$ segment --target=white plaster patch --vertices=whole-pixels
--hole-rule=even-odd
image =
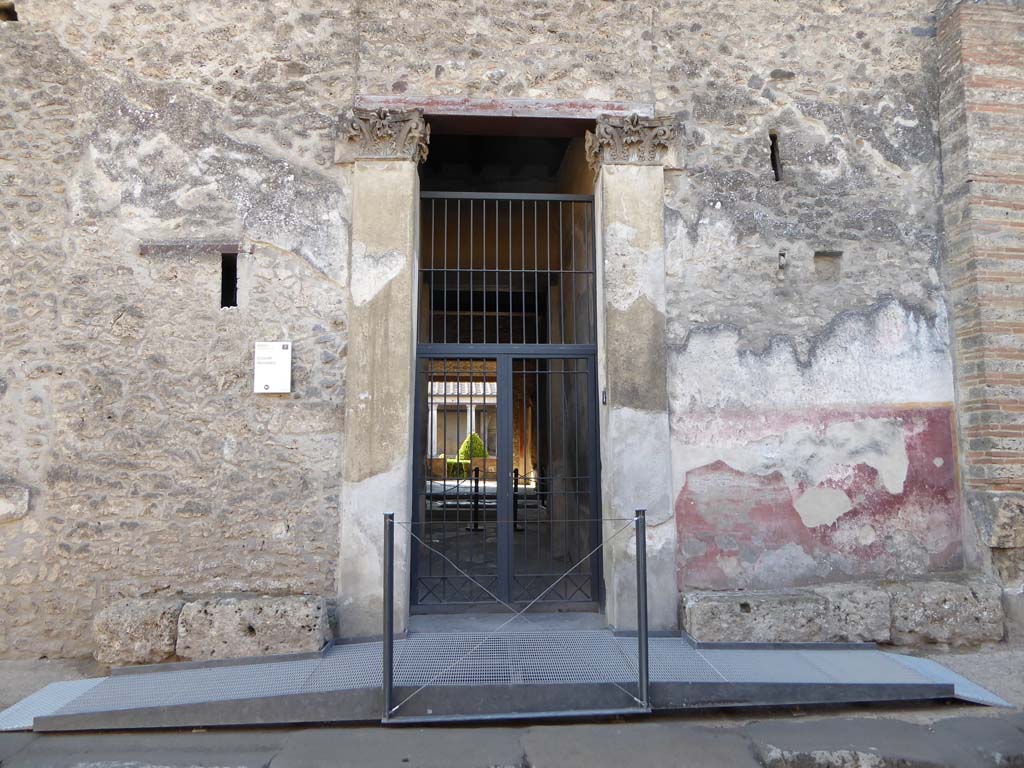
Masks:
[[[844,491],[828,487],[815,487],[809,489],[794,502],[794,506],[805,526],[809,528],[831,525],[843,515],[852,509],[852,503]]]
[[[353,302],[357,306],[364,305],[373,299],[389,282],[400,274],[406,266],[407,262],[405,255],[393,249],[380,254],[368,253],[366,244],[360,241],[353,241],[351,253],[350,290]]]
[[[669,426],[667,414],[614,406],[609,413],[607,435],[604,445],[607,454],[602,458],[605,466],[614,467],[614,471],[605,475],[614,477],[614,486],[610,500],[612,517],[625,517],[638,508],[647,508],[650,526],[656,526],[667,519],[673,519],[670,497],[671,482],[670,463],[665,455],[665,448],[669,440]]]
[[[685,415],[676,418],[673,424],[673,476],[684,484],[687,472],[720,460],[737,471],[763,476],[776,472],[781,474],[791,491],[796,492],[802,487],[816,486],[824,481],[844,479],[851,467],[863,464],[876,469],[886,490],[893,494],[902,493],[909,466],[904,425],[898,418],[866,418],[830,423],[823,432],[819,427],[803,424],[791,427],[781,432],[758,437],[737,432],[732,423],[714,418],[700,419]]]
[[[753,565],[749,577],[751,586],[767,586],[824,575],[821,571],[823,566],[796,543],[788,543],[776,549],[769,549],[761,553]],[[736,574],[743,574],[746,569],[745,564],[736,562]]]
[[[103,172],[96,163],[97,151],[93,145],[88,145],[68,185],[68,197],[69,209],[77,213],[83,209],[93,208],[101,213],[108,213],[116,210],[121,203],[122,185],[114,181]]]
[[[384,523],[383,514],[387,511],[394,511],[396,523],[395,585],[406,584],[402,580],[406,571],[405,542],[408,538],[407,531],[399,530],[401,523],[408,521],[410,514],[408,490],[410,480],[408,463],[401,459],[391,468],[358,482],[344,484],[342,492],[338,586],[339,594],[350,600],[357,602],[379,597],[381,577]]]
[[[873,526],[865,524],[858,530],[856,538],[857,544],[861,546],[868,546],[875,542],[877,538],[877,532]]]
[[[620,222],[613,222],[607,226],[604,235],[604,258],[605,264],[604,287],[606,303],[623,312],[642,297],[646,298],[661,312],[665,312],[665,273],[663,249],[643,250],[632,245],[637,233],[635,229]]]
[[[938,304],[938,316],[932,324],[903,308],[898,302],[891,302],[870,315],[853,314],[838,318],[829,335],[817,347],[809,365],[801,365],[791,345],[776,342],[763,353],[741,352],[739,332],[729,329],[692,332],[686,346],[670,350],[669,387],[673,412],[735,408],[817,407],[834,405],[924,402],[948,403],[953,399],[952,367],[948,349],[948,332],[943,304]]]

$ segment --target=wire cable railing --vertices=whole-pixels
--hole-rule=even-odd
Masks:
[[[604,681],[625,692],[641,711],[650,711],[649,680],[649,657],[647,597],[646,530],[646,510],[638,508],[632,518],[608,518],[604,521],[626,522],[556,578],[524,607],[520,609],[501,599],[492,591],[415,533],[411,524],[396,521],[393,512],[384,512],[384,534],[382,678],[383,702],[382,722],[387,723],[411,700],[452,672],[506,627],[521,618],[532,624],[526,613],[560,582],[630,528],[634,530],[636,542],[637,632],[637,695],[613,680]],[[434,552],[445,560],[461,575],[471,580],[498,603],[511,611],[513,615],[491,630],[467,651],[435,673],[396,704],[395,699],[394,632],[394,541],[396,524],[406,528],[412,540]],[[614,646],[625,656],[622,647],[616,642]]]

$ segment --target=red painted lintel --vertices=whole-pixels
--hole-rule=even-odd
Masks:
[[[356,95],[354,102],[355,107],[367,109],[387,108],[395,110],[422,109],[427,116],[434,115],[473,117],[550,118],[594,120],[601,115],[625,116],[634,113],[644,117],[654,116],[654,105],[648,102],[628,102],[582,99],[558,100],[507,98],[501,99],[476,99],[461,97],[442,97],[432,96],[414,97],[378,95]]]

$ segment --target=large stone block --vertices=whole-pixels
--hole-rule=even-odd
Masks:
[[[823,640],[828,628],[828,612],[826,599],[812,593],[795,591],[782,593],[720,592],[698,592],[685,595],[682,604],[680,622],[687,631],[698,640],[710,642],[808,642]]]
[[[96,645],[95,657],[98,661],[109,664],[150,663],[166,660],[174,655],[179,616],[184,601],[173,599],[124,599],[112,604],[96,615],[93,624],[93,634]]]
[[[864,584],[838,584],[785,592],[698,592],[685,595],[681,620],[692,635],[703,641],[810,642],[888,642],[890,638],[891,615],[889,594],[882,588]]]
[[[915,581],[887,586],[892,598],[892,643],[899,645],[938,643],[961,646],[1002,640],[1004,616],[1002,602],[1002,590],[995,583],[980,581],[957,583],[942,581]]]
[[[879,587],[860,583],[826,585],[814,588],[813,592],[826,600],[826,630],[823,640],[838,642],[889,642],[891,637],[891,598],[887,591]]]
[[[1008,639],[1012,642],[1017,642],[1024,639],[1024,586],[1018,586],[1004,589],[1002,599],[1005,616],[1005,622]]]
[[[177,654],[186,659],[229,658],[318,651],[329,637],[328,612],[323,598],[308,596],[253,598],[222,598],[187,603],[182,610],[178,624]]]
[[[11,481],[0,481],[0,523],[21,519],[28,514],[29,507],[30,491],[28,487]]]

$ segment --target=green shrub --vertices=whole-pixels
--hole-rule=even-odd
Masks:
[[[463,461],[478,458],[487,458],[488,455],[482,439],[476,432],[470,432],[462,444],[459,449],[458,458]]]
[[[464,479],[468,477],[468,472],[469,460],[446,459],[446,468],[447,466],[446,476],[450,479]]]

